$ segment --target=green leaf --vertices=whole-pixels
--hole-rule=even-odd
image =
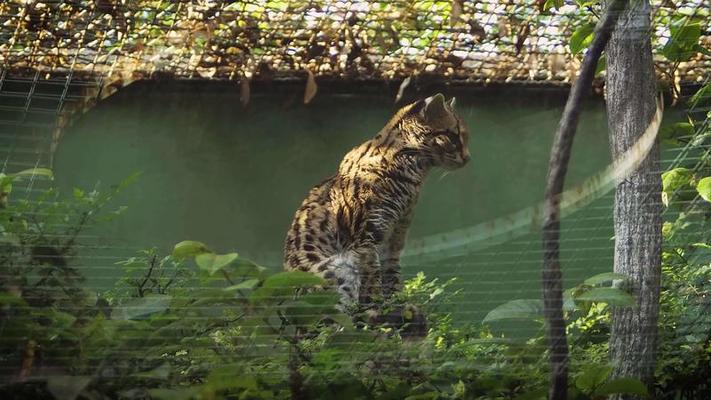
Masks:
[[[204,388],[214,393],[214,392],[226,389],[233,389],[238,388],[250,390],[257,390],[258,386],[255,375],[242,374],[234,368],[225,367],[214,369],[208,376]]]
[[[129,320],[142,319],[153,314],[165,311],[169,306],[173,296],[165,295],[149,295],[149,296],[133,299],[124,303],[120,306],[113,309],[112,318],[122,320]]]
[[[198,386],[192,386],[188,387],[184,387],[177,389],[168,389],[164,388],[150,389],[148,391],[152,399],[161,400],[189,400],[195,397],[202,391],[202,387]]]
[[[76,399],[92,380],[92,377],[88,376],[52,376],[47,379],[47,388],[56,400],[72,400]]]
[[[171,367],[169,363],[163,363],[158,367],[152,370],[143,372],[139,372],[132,375],[132,376],[144,379],[159,380],[167,380],[170,376],[171,371]]]
[[[706,201],[711,202],[711,177],[705,177],[698,182],[696,189],[700,196]]]
[[[591,365],[589,366],[583,367],[581,371],[576,378],[575,383],[576,387],[586,394],[590,394],[594,392],[596,388],[602,384],[607,378],[612,370],[612,367],[605,365]]]
[[[604,54],[598,59],[594,75],[596,76],[605,71],[606,67],[606,58]]]
[[[595,286],[616,280],[626,280],[628,279],[627,275],[611,272],[606,272],[608,273],[603,273],[595,275],[585,280],[584,285]]]
[[[485,323],[503,320],[516,319],[529,319],[538,320],[543,314],[543,302],[540,300],[526,299],[510,301],[497,307],[488,313],[481,323]]]
[[[533,390],[529,392],[524,393],[514,398],[514,400],[546,400],[548,396],[548,388],[538,388],[540,389]]]
[[[686,17],[682,17],[674,20],[670,26],[670,37],[667,42],[661,50],[661,54],[669,60],[675,62],[686,61],[699,52],[699,39],[701,35],[701,26],[699,22],[693,21]]]
[[[47,168],[34,168],[25,170],[12,174],[14,176],[20,177],[24,177],[43,176],[50,179],[54,178],[52,170]]]
[[[249,290],[253,289],[259,284],[260,280],[258,279],[249,279],[241,282],[237,284],[224,288],[223,290],[227,291],[242,290]]]
[[[290,271],[286,272],[280,272],[269,277],[264,281],[263,288],[294,288],[309,287],[319,285],[326,283],[325,280],[311,273],[300,271]]]
[[[267,301],[280,301],[295,294],[296,289],[300,288],[311,287],[318,285],[322,285],[326,283],[323,279],[313,274],[301,271],[289,271],[275,274],[269,277],[264,281],[263,285],[254,291],[250,297],[251,301],[257,303]]]
[[[174,246],[172,256],[177,259],[191,257],[199,255],[210,251],[208,247],[203,243],[195,241],[182,241]]]
[[[635,304],[634,297],[628,293],[618,288],[601,287],[597,288],[593,288],[577,296],[576,300],[582,301],[601,302],[616,306],[631,306]]]
[[[646,386],[639,380],[635,378],[618,378],[602,384],[594,393],[597,396],[604,396],[614,394],[632,394],[642,396],[648,396],[648,392]]]
[[[595,28],[595,24],[589,23],[579,27],[575,30],[571,36],[569,45],[571,54],[575,55],[579,53],[584,49],[588,47],[592,41]]]
[[[662,183],[663,187],[662,198],[663,202],[667,207],[674,193],[685,186],[688,186],[693,178],[693,172],[686,168],[679,167],[663,173],[662,176]]]
[[[2,291],[0,294],[0,306],[15,305],[26,306],[27,304],[19,292],[17,293]]]
[[[665,127],[661,129],[660,134],[663,139],[670,139],[675,140],[681,138],[689,138],[695,135],[695,130],[692,124],[688,122],[679,122]]]
[[[690,104],[690,108],[693,109],[699,107],[705,106],[711,103],[711,83],[708,83],[701,88],[691,97]]]
[[[558,9],[564,5],[564,0],[546,0],[544,4],[543,10],[546,11],[551,10],[549,9],[554,8]]]
[[[238,258],[238,253],[230,253],[222,255],[211,253],[203,253],[198,255],[194,258],[198,266],[198,267],[208,272],[212,275],[228,265],[234,261]]]
[[[266,279],[265,273],[267,270],[265,267],[261,266],[250,260],[240,257],[231,264],[231,271],[235,276],[252,277],[262,279]]]

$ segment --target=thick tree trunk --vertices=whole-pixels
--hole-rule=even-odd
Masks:
[[[648,384],[652,382],[656,358],[657,327],[659,306],[661,235],[661,185],[658,143],[637,170],[616,187],[614,214],[615,244],[614,271],[630,276],[632,293],[636,296],[637,304],[635,308],[613,310],[610,345],[610,355],[615,368],[613,374],[617,377],[623,376],[636,377]],[[607,111],[612,155],[616,159],[631,146],[645,130],[656,109],[656,80],[653,67],[650,39],[649,4],[647,0],[631,1],[628,10],[622,15],[607,47]]]

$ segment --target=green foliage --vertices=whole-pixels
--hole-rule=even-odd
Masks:
[[[693,56],[699,52],[708,54],[707,50],[698,43],[701,36],[701,26],[700,21],[692,19],[687,16],[679,16],[671,20],[669,27],[670,35],[669,39],[660,52],[667,59],[675,62],[688,61]]]
[[[582,25],[575,30],[571,36],[569,44],[570,50],[572,54],[576,54],[580,53],[584,49],[588,47],[592,41],[595,27],[594,23],[589,23]]]

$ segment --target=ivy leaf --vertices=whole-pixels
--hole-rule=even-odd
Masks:
[[[571,53],[575,55],[579,53],[584,49],[588,47],[592,41],[595,25],[590,23],[578,27],[571,36],[569,45]]]
[[[708,202],[711,202],[711,177],[705,177],[698,182],[696,189],[699,194],[702,198]]]
[[[616,306],[631,306],[635,304],[634,297],[628,293],[618,288],[602,287],[600,288],[593,288],[584,292],[576,297],[576,300],[581,301],[601,302]]]
[[[618,378],[605,383],[599,387],[594,391],[594,395],[599,396],[605,396],[613,394],[632,394],[642,396],[647,396],[648,392],[646,386],[639,380],[635,378],[624,378]]]
[[[541,300],[527,299],[522,299],[520,300],[514,300],[503,304],[490,311],[483,320],[482,323],[487,323],[497,321],[513,319],[525,319],[538,320],[543,314],[543,303]]]
[[[230,253],[222,255],[217,254],[213,253],[203,253],[198,255],[194,258],[199,268],[208,272],[212,275],[228,265],[234,261],[238,258],[238,253]]]
[[[196,256],[210,251],[208,247],[203,243],[196,241],[191,241],[183,241],[175,245],[172,254],[174,258],[178,259]]]

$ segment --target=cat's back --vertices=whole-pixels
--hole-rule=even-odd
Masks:
[[[284,256],[284,268],[288,270],[297,269],[303,269],[304,266],[321,261],[325,254],[334,250],[331,242],[334,236],[330,229],[332,217],[331,206],[331,191],[336,182],[338,176],[334,175],[326,179],[312,188],[296,211],[286,238]]]

